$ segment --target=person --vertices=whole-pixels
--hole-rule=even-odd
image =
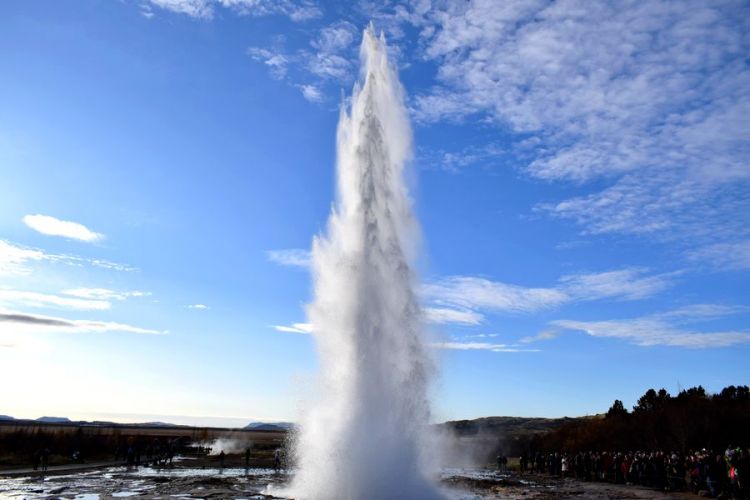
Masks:
[[[41,459],[41,463],[42,471],[47,471],[48,467],[48,463],[50,451],[46,446],[42,452]]]
[[[225,452],[222,450],[219,455],[220,468],[222,468],[223,470],[225,463]]]
[[[278,471],[281,467],[281,449],[276,449],[274,453],[274,469]]]
[[[32,456],[32,461],[33,469],[34,471],[38,470],[40,463],[40,453],[39,451],[35,451]]]
[[[251,452],[250,454],[250,449],[248,446],[245,451],[245,468],[247,469],[249,468],[250,458]]]

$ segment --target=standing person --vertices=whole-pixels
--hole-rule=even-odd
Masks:
[[[281,449],[276,449],[274,453],[274,468],[276,471],[280,470],[281,466]]]
[[[42,452],[41,461],[42,472],[43,471],[47,471],[48,467],[48,463],[50,451],[46,446]]]
[[[222,450],[219,455],[220,468],[223,469],[225,464],[225,452]]]
[[[245,468],[248,469],[249,467],[251,452],[250,454],[250,449],[248,446],[245,451]]]

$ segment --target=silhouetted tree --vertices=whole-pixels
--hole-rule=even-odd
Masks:
[[[625,408],[623,402],[620,400],[615,400],[613,404],[610,408],[607,413],[607,418],[613,418],[624,417],[628,415],[628,411]]]
[[[730,445],[750,446],[750,389],[746,386],[730,386],[713,395],[708,393],[701,385],[681,391],[676,397],[671,397],[667,391],[650,389],[638,399],[632,413],[628,413],[620,400],[616,400],[603,418],[577,419],[539,438],[538,447],[548,451],[617,450],[670,450],[685,451],[702,448],[720,450]]]

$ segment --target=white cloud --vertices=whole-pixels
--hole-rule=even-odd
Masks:
[[[570,300],[566,294],[553,288],[530,288],[498,282],[494,282],[483,278],[464,276],[453,276],[423,286],[422,290],[425,297],[434,301],[438,304],[444,304],[456,306],[466,309],[482,309],[513,312],[531,312],[543,309],[555,307]]]
[[[311,42],[311,46],[319,51],[327,53],[332,53],[347,49],[355,40],[358,30],[353,24],[346,21],[340,21],[324,27],[320,30],[316,39]]]
[[[75,288],[61,291],[62,294],[86,299],[103,300],[124,300],[128,298],[150,296],[151,292],[144,292],[136,290],[132,291],[115,291],[103,288]]]
[[[475,335],[467,335],[463,337],[465,338],[495,338],[501,336],[498,334],[477,334]]]
[[[310,42],[310,47],[287,52],[282,48],[284,38],[278,38],[271,48],[249,47],[246,52],[252,59],[267,66],[272,77],[278,80],[285,80],[291,85],[299,89],[309,102],[320,102],[324,100],[324,86],[333,82],[338,85],[352,83],[354,70],[352,46],[358,35],[358,29],[352,24],[346,21],[338,21],[321,28]],[[308,83],[296,83],[305,79]],[[312,76],[313,82],[309,83]]]
[[[204,310],[206,310],[210,308],[206,305],[202,304],[198,303],[200,304],[194,304],[186,306],[191,309]]]
[[[57,308],[83,310],[107,310],[111,308],[110,302],[103,300],[95,300],[65,297],[50,294],[28,291],[9,289],[0,289],[0,304],[41,308]]]
[[[485,319],[483,315],[475,311],[467,309],[457,309],[438,307],[428,307],[424,309],[425,316],[428,322],[438,324],[479,325]]]
[[[64,318],[32,314],[9,310],[0,309],[0,334],[6,334],[13,335],[19,332],[35,333],[40,332],[53,332],[57,331],[74,333],[118,331],[128,333],[157,335],[167,333],[151,329],[147,329],[121,323],[114,322],[87,320],[71,320]]]
[[[676,272],[656,275],[647,275],[647,268],[626,268],[618,270],[595,273],[587,273],[563,276],[554,287],[527,287],[468,276],[452,276],[422,286],[422,294],[427,301],[437,306],[448,306],[465,311],[475,312],[479,310],[521,313],[527,313],[556,308],[568,303],[613,298],[625,300],[637,300],[653,296],[669,287]],[[474,318],[481,321],[481,315]]]
[[[714,268],[725,270],[746,270],[750,269],[750,239],[743,241],[711,244],[692,251],[688,253],[688,258],[693,261],[699,262],[703,262]]]
[[[678,273],[669,273],[656,275],[644,276],[647,270],[643,268],[625,268],[625,269],[596,273],[563,276],[560,280],[562,288],[572,297],[583,300],[589,300],[613,297],[629,300],[637,300],[652,296],[671,286],[671,278]]]
[[[630,319],[595,321],[558,320],[550,322],[551,326],[564,330],[581,331],[593,337],[619,338],[640,346],[673,346],[689,348],[711,348],[726,347],[750,342],[750,331],[729,330],[705,331],[687,328],[683,325],[694,320],[731,314],[742,309],[700,304],[662,313]]]
[[[323,79],[328,79],[340,81],[345,80],[350,77],[352,65],[350,59],[337,54],[322,52],[317,52],[312,55],[308,62],[308,68],[311,73]]]
[[[538,334],[534,336],[529,336],[521,338],[518,342],[526,344],[539,341],[550,340],[558,337],[560,332],[552,331],[543,331]]]
[[[313,332],[313,326],[309,323],[294,323],[290,326],[280,325],[274,325],[273,328],[278,331],[288,333],[309,334]]]
[[[150,0],[152,4],[163,9],[164,9],[198,18],[211,18],[213,15],[213,2],[210,0]]]
[[[96,242],[103,239],[104,235],[92,231],[82,224],[70,221],[61,220],[51,216],[37,214],[35,215],[27,215],[22,218],[23,222],[29,227],[40,233],[47,235],[66,237],[64,238],[74,239],[86,242]]]
[[[271,250],[266,252],[269,260],[279,265],[286,266],[304,268],[308,268],[310,265],[311,254],[309,250],[299,249],[284,249],[280,250]]]
[[[323,96],[319,88],[313,85],[300,85],[299,87],[302,93],[304,98],[309,101],[314,103],[318,103],[323,100]]]
[[[312,19],[322,16],[322,11],[313,2],[305,0],[294,1],[290,0],[149,0],[152,4],[163,9],[201,19],[211,19],[215,15],[215,6],[220,6],[240,15],[263,16],[277,14],[285,15],[295,22]]]
[[[43,251],[13,245],[0,239],[0,276],[5,275],[11,275],[28,274],[32,271],[24,265],[29,261],[38,261],[45,260],[47,257]]]
[[[32,269],[27,266],[33,262],[44,262],[61,263],[73,266],[89,266],[118,271],[138,271],[133,267],[101,259],[97,259],[85,258],[73,255],[53,254],[48,253],[40,249],[31,248],[14,244],[0,239],[0,276],[5,275],[26,275],[31,273]]]
[[[450,350],[482,350],[494,352],[536,352],[539,350],[533,349],[522,349],[504,344],[499,344],[480,342],[439,342],[432,344],[432,347],[439,349]]]
[[[644,346],[655,346],[660,345],[693,348],[725,347],[743,343],[750,343],[750,332],[735,331],[699,332],[676,328],[664,322],[654,318],[638,318],[629,320],[585,321],[560,320],[552,322],[552,325],[563,329],[582,331],[594,337],[608,337],[625,339],[637,345]]]
[[[692,304],[660,314],[659,316],[665,318],[679,318],[683,321],[698,321],[726,316],[750,311],[750,307],[737,305],[711,304]]]
[[[507,147],[497,144],[492,143],[488,144],[467,146],[459,151],[435,150],[420,151],[418,163],[426,168],[436,168],[450,172],[459,172],[468,167],[476,165],[489,166],[495,164],[506,157],[510,152]]]
[[[151,4],[144,3],[140,5],[141,13],[141,15],[146,18],[149,19],[153,18],[154,14]]]
[[[288,56],[282,53],[258,47],[249,47],[247,50],[247,54],[254,60],[262,63],[268,67],[273,78],[279,80],[283,79],[286,75],[290,61]]]
[[[426,9],[414,6],[403,20],[421,28],[420,42],[425,58],[437,64],[438,84],[414,99],[416,116],[425,121],[478,119],[498,123],[518,134],[516,157],[529,175],[550,181],[567,180],[579,183],[601,179],[607,188],[589,188],[585,194],[539,207],[554,216],[574,220],[590,233],[626,233],[660,238],[722,239],[749,232],[750,203],[746,195],[750,182],[750,91],[750,75],[746,63],[750,9],[745,3],[691,0],[677,4],[668,1],[591,3],[584,0],[539,1],[515,0],[504,1],[480,0],[469,2],[445,2]]]

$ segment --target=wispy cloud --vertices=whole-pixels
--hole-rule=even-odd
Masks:
[[[206,310],[210,308],[207,305],[198,303],[199,304],[193,304],[186,306],[187,308],[201,310]]]
[[[313,329],[312,325],[309,323],[294,323],[290,326],[282,325],[274,325],[273,328],[278,331],[288,333],[308,334],[312,333]]]
[[[325,100],[325,87],[335,84],[337,91],[342,84],[352,83],[354,76],[353,49],[359,30],[352,23],[345,21],[337,21],[319,29],[310,41],[309,46],[294,50],[284,50],[284,38],[278,38],[268,47],[249,47],[246,52],[252,59],[265,65],[274,79],[286,81],[290,85],[299,89],[306,100],[319,104]]]
[[[481,350],[495,352],[538,352],[538,349],[524,349],[504,344],[500,344],[481,342],[440,342],[432,344],[432,347],[439,349],[450,350]]]
[[[125,272],[138,271],[135,267],[102,259],[86,258],[68,254],[52,254],[40,249],[23,246],[6,241],[0,239],[0,275],[26,275],[32,272],[31,265],[35,262],[43,262],[60,263],[72,266],[91,266],[111,270]]]
[[[458,309],[439,307],[428,307],[423,310],[427,321],[434,324],[448,324],[471,325],[480,325],[484,318],[483,315],[475,311],[468,309]]]
[[[306,100],[317,103],[323,101],[323,95],[319,88],[313,85],[300,85],[299,88]]]
[[[547,308],[555,307],[570,300],[566,294],[553,288],[530,288],[488,280],[483,278],[464,276],[452,276],[423,286],[422,291],[424,296],[438,304],[454,305],[468,310],[479,309],[514,312],[531,312]]]
[[[495,338],[500,336],[501,335],[495,333],[489,334],[488,334],[482,333],[484,334],[466,335],[462,337],[465,338]]]
[[[239,15],[263,16],[276,14],[285,15],[294,21],[303,21],[320,17],[323,13],[316,4],[307,0],[300,0],[296,1],[290,0],[150,0],[151,4],[163,9],[201,19],[209,20],[214,17],[217,5],[223,7]]]
[[[71,289],[66,289],[61,292],[62,294],[86,299],[103,300],[124,300],[128,298],[133,298],[151,296],[151,292],[145,292],[136,290],[130,291],[116,291],[104,288],[75,288]]]
[[[750,203],[746,195],[750,181],[750,142],[746,117],[750,112],[750,78],[745,57],[750,47],[746,32],[750,6],[740,2],[718,3],[694,0],[677,5],[667,1],[598,3],[594,6],[582,0],[543,2],[512,0],[499,3],[490,1],[448,2],[418,8],[415,3],[401,19],[421,29],[420,43],[424,57],[437,64],[437,84],[414,99],[415,114],[423,121],[470,120],[493,122],[517,134],[514,154],[523,172],[540,179],[581,183],[598,180],[606,187],[593,187],[585,194],[538,206],[541,210],[556,217],[574,220],[589,234],[624,233],[665,239],[689,236],[694,241],[724,239],[749,232]]]
[[[270,250],[266,252],[268,259],[273,262],[280,265],[285,266],[304,268],[308,268],[310,265],[311,254],[309,250],[299,249],[283,249],[281,250]]]
[[[525,344],[536,342],[540,341],[551,340],[559,336],[559,331],[543,331],[538,334],[533,336],[527,336],[520,339],[519,342]]]
[[[56,331],[76,333],[95,332],[104,332],[115,331],[128,333],[157,335],[167,333],[161,331],[143,328],[121,323],[113,322],[89,320],[73,320],[57,317],[32,314],[9,310],[0,310],[0,333],[16,333],[20,330],[26,332],[49,332]]]
[[[0,304],[16,306],[23,306],[39,308],[54,308],[84,310],[107,310],[111,308],[111,303],[106,300],[98,300],[65,297],[57,295],[30,291],[7,289],[0,289]]]
[[[477,166],[481,165],[484,168],[494,166],[501,160],[505,159],[511,152],[508,148],[494,143],[468,146],[458,151],[438,150],[435,151],[431,150],[420,151],[418,157],[418,163],[428,169],[438,169],[450,172],[459,172],[471,166]]]
[[[691,304],[657,315],[663,318],[677,318],[683,321],[700,321],[732,315],[750,312],[750,307],[741,305],[709,304]]]
[[[464,311],[475,312],[483,310],[518,313],[527,313],[556,308],[571,302],[590,301],[611,298],[626,300],[637,300],[653,296],[669,287],[678,273],[647,274],[648,270],[644,268],[627,268],[597,273],[585,273],[563,276],[556,285],[548,287],[527,287],[468,276],[453,276],[423,285],[422,294],[427,301],[438,306],[448,306]],[[481,321],[481,316],[475,316],[476,320]]]
[[[683,308],[658,314],[628,319],[593,321],[557,320],[550,323],[551,326],[563,330],[580,331],[594,337],[622,339],[639,346],[671,346],[689,348],[713,348],[726,347],[739,344],[750,343],[750,331],[732,330],[706,331],[686,327],[685,324],[700,319],[739,312],[739,309],[702,304],[696,306]]]
[[[289,56],[271,49],[255,47],[249,47],[247,50],[247,54],[254,60],[262,63],[268,67],[270,73],[274,79],[281,80],[286,76],[289,63]]]
[[[25,265],[31,261],[39,261],[48,259],[48,255],[44,251],[14,245],[0,239],[0,276],[5,275],[23,275],[28,274],[32,271]]]
[[[142,3],[140,6],[140,11],[142,16],[148,19],[154,18],[154,14],[153,9],[151,4],[146,3]]]
[[[670,287],[674,278],[679,272],[651,275],[645,275],[649,270],[642,268],[627,268],[618,270],[594,273],[563,276],[560,280],[560,286],[571,297],[582,300],[593,300],[605,298],[619,298],[627,300],[637,300],[652,296]]]
[[[213,15],[213,2],[210,0],[149,0],[152,4],[163,9],[178,13],[185,14],[192,17],[201,18],[211,18]]]
[[[59,236],[86,242],[97,242],[104,238],[103,234],[94,232],[85,226],[76,222],[61,220],[51,216],[37,214],[24,216],[22,220],[27,226],[42,234],[53,236]]]
[[[689,252],[687,257],[693,261],[707,264],[710,267],[722,270],[746,270],[750,269],[750,239],[742,241],[734,242],[718,243],[704,246]]]

